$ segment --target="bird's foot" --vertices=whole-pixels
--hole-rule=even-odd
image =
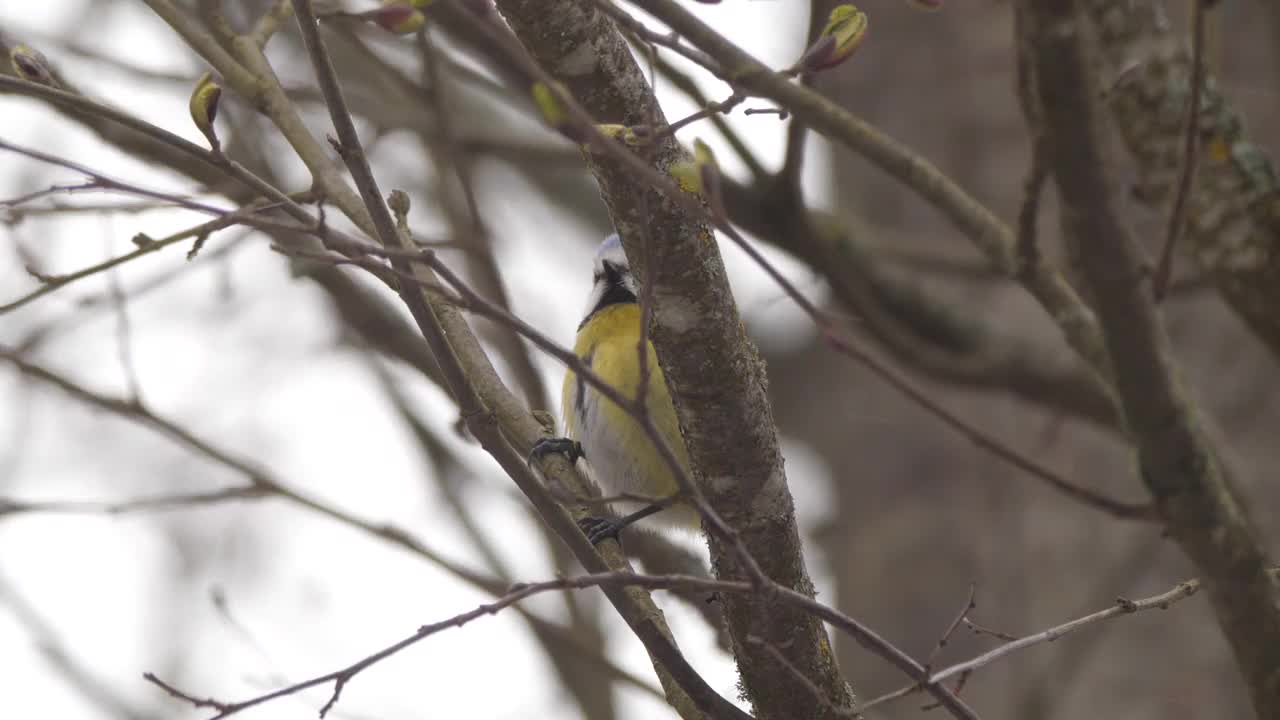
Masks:
[[[624,518],[611,518],[588,516],[578,521],[578,526],[587,537],[590,543],[594,546],[607,539],[618,541],[620,532],[630,523]]]
[[[527,462],[532,465],[536,460],[540,460],[548,454],[558,453],[563,455],[572,463],[586,456],[579,441],[563,437],[556,438],[543,438],[537,441],[532,448],[527,458]]]
[[[611,538],[620,542],[619,533],[625,528],[668,507],[677,496],[662,501],[653,503],[627,515],[617,518],[605,518],[590,516],[583,518],[578,524],[591,543],[595,545],[604,540]]]

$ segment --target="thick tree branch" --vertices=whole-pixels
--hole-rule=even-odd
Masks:
[[[1200,149],[1192,190],[1186,202],[1186,239],[1193,258],[1215,281],[1226,302],[1268,346],[1273,356],[1280,359],[1280,185],[1271,159],[1247,137],[1240,116],[1228,102],[1206,68],[1195,113]],[[1165,204],[1175,189],[1185,142],[1185,112],[1192,97],[1192,63],[1186,42],[1174,34],[1161,2],[1154,0],[1088,0],[1081,3],[1098,35],[1101,52],[1095,61],[1100,68],[1109,110],[1139,171],[1137,199],[1155,207]]]
[[[764,386],[764,371],[754,349],[745,338],[710,229],[609,157],[592,156],[592,168],[632,263],[653,257],[656,301],[653,339],[666,380],[673,391],[684,437],[703,490],[713,508],[736,530],[748,550],[770,578],[807,595],[814,592],[801,558],[799,537]],[[498,7],[538,63],[554,74],[597,122],[633,125],[666,122],[651,90],[615,25],[589,0],[499,0]],[[834,705],[848,707],[854,698],[838,671],[824,628],[810,616],[757,595],[734,596],[722,599],[745,692],[762,718],[830,718],[832,712],[763,647],[745,641],[752,633],[785,650],[788,662],[802,670]],[[715,572],[720,579],[740,579],[745,572],[729,542],[714,533],[707,534]],[[655,148],[657,167],[664,168],[681,157],[679,145],[669,135]],[[654,241],[647,254],[641,239],[647,235]]]
[[[1168,339],[1156,313],[1138,248],[1116,209],[1117,188],[1108,169],[1080,25],[1073,0],[1022,0],[1032,41],[1038,90],[1048,137],[1048,157],[1061,198],[1068,238],[1082,274],[1091,288],[1115,370],[1116,387],[1137,453],[1143,478],[1171,535],[1200,568],[1211,602],[1251,692],[1259,718],[1280,718],[1280,584],[1267,571],[1268,557],[1236,493],[1222,473],[1215,452],[1206,439],[1196,410],[1176,378]]]

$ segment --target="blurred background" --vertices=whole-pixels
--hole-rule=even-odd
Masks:
[[[314,502],[268,497],[115,514],[92,504],[213,491],[243,483],[244,476],[166,435],[163,427],[121,418],[0,361],[0,717],[205,718],[141,679],[149,671],[197,696],[235,701],[344,666],[431,623],[487,602],[511,584],[578,570],[492,461],[468,439],[397,299],[364,273],[290,262],[261,233],[232,228],[215,233],[192,262],[185,243],[147,255],[0,314],[0,343],[101,397],[142,400],[147,411]],[[1114,602],[1164,591],[1195,571],[1155,525],[1114,517],[1071,500],[982,451],[823,342],[805,316],[735,246],[721,245],[746,326],[765,357],[791,485],[819,598],[860,619],[916,657],[925,658],[975,587],[974,621],[1007,634],[1028,634]],[[752,180],[782,166],[788,126],[774,115],[735,112],[726,125],[752,156],[748,161],[707,121],[679,133],[711,143],[730,177],[729,212],[795,284],[857,329],[883,360],[905,371],[937,402],[1079,484],[1132,503],[1146,496],[1107,410],[1080,388],[1078,363],[1036,305],[986,266],[971,245],[918,197],[852,153],[809,137],[801,183],[806,207],[845,226],[857,262],[834,269],[779,231],[783,216]],[[422,60],[412,38],[349,25],[327,32],[382,187],[411,194],[415,232],[447,241],[466,202],[443,148],[462,149],[488,235],[486,247],[443,246],[445,260],[551,338],[570,344],[590,285],[593,248],[611,228],[578,150],[538,123],[521,87],[449,29],[432,24],[441,82],[424,90]],[[594,590],[544,597],[433,637],[358,675],[330,716],[351,719],[578,717],[596,720],[670,717],[642,647]],[[925,14],[898,0],[865,0],[871,28],[855,58],[816,80],[826,95],[922,154],[1006,220],[1017,215],[1030,146],[1014,92],[1012,9],[1007,2],[980,0]],[[1164,612],[1126,617],[983,668],[962,692],[984,718],[1242,718],[1250,715],[1245,690],[1204,599],[1198,596]],[[187,114],[187,98],[203,64],[143,3],[58,0],[0,5],[0,43],[37,46],[77,89],[203,145]],[[1280,460],[1278,368],[1184,258],[1164,310],[1183,371],[1275,553],[1280,485],[1267,481]],[[0,305],[40,286],[26,268],[57,276],[130,251],[137,232],[159,239],[205,218],[114,193],[56,194],[0,210]],[[1246,120],[1248,134],[1274,158],[1280,142],[1280,15],[1265,2],[1240,0],[1214,10],[1209,59],[1222,91]],[[34,99],[0,95],[0,139],[58,155],[143,187],[231,201],[119,137]],[[769,65],[786,67],[805,49],[811,13],[799,0],[732,1],[690,8]],[[267,121],[227,92],[218,125],[227,153],[290,192],[307,188],[305,170]],[[736,673],[704,601],[656,593],[681,646],[717,692],[735,698]],[[503,374],[533,407],[557,413],[561,366],[535,351],[531,359],[498,328],[478,322]],[[331,128],[291,20],[269,45],[268,55],[316,135]],[[727,86],[667,55],[655,83],[669,120],[729,94]],[[0,201],[83,179],[75,173],[7,152],[0,167]],[[903,685],[901,673],[835,635],[843,673],[864,698]],[[650,570],[706,564],[700,537],[636,538],[633,549]],[[252,719],[312,718],[331,692],[322,687],[243,712]],[[1154,253],[1165,233],[1163,209],[1127,201],[1128,220]],[[937,662],[960,661],[999,642],[961,629]],[[875,709],[876,718],[935,717],[915,695]],[[1046,192],[1040,237],[1047,254],[1060,257],[1052,192]],[[232,25],[247,28],[267,2],[226,3]],[[14,512],[14,502],[53,502],[41,512]],[[1182,28],[1183,2],[1170,3],[1171,21]],[[1120,178],[1136,179],[1116,145]]]

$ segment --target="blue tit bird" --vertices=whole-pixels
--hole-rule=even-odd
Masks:
[[[589,518],[582,527],[593,544],[616,535],[631,523],[662,511],[658,518],[667,526],[691,529],[699,528],[699,516],[691,506],[678,500],[679,487],[670,468],[640,422],[568,369],[563,385],[562,408],[567,438],[544,439],[535,446],[534,453],[563,452],[572,460],[584,457],[592,476],[607,495],[630,494],[667,498],[615,519]],[[594,284],[576,338],[574,352],[595,374],[625,397],[635,398],[640,382],[639,346],[641,325],[638,281],[632,272],[617,233],[604,240],[594,259]],[[687,473],[690,464],[668,389],[652,343],[646,343],[647,362],[650,378],[643,401],[650,418]]]

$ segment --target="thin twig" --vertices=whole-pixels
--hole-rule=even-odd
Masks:
[[[741,135],[733,130],[723,115],[715,114],[710,117],[710,121],[717,131],[747,168],[752,179],[758,182],[769,178],[769,173]],[[681,71],[660,54],[654,58],[656,72],[665,80],[682,93],[696,105],[704,107],[712,102],[694,79]]]
[[[256,483],[203,492],[161,495],[118,501],[31,501],[0,497],[0,518],[12,515],[39,513],[44,514],[63,514],[118,515],[161,510],[180,509],[217,504],[238,500],[253,500],[274,496],[274,490]]]
[[[956,630],[967,617],[968,613],[976,607],[975,602],[976,584],[970,583],[966,600],[962,609],[948,626],[934,647],[924,665],[927,671],[931,671],[935,660]]]
[[[625,31],[652,44],[667,48],[699,66],[715,74],[719,74],[719,64],[710,55],[680,42],[680,36],[674,32],[660,33],[652,30],[616,5],[612,0],[594,0],[595,6],[612,18]]]
[[[229,211],[220,217],[162,238],[153,238],[141,233],[133,237],[137,249],[70,273],[41,276],[41,286],[21,296],[0,305],[0,315],[17,309],[41,297],[80,280],[103,272],[192,237],[198,237],[239,223],[248,224],[258,224],[253,219],[253,215],[271,209],[273,205],[261,203],[254,203],[234,211]],[[278,225],[264,219],[263,224]]]
[[[777,174],[777,178],[787,185],[797,198],[801,195],[801,188],[803,168],[808,135],[808,129],[804,122],[794,116],[788,124],[783,164]],[[812,47],[813,43],[818,40],[826,21],[823,15],[823,3],[818,0],[809,0],[809,25],[804,47]],[[796,82],[804,86],[812,86],[814,74],[801,74]]]
[[[112,268],[106,272],[108,292],[116,317],[116,348],[121,371],[124,375],[130,399],[136,404],[142,404],[141,382],[135,364],[132,351],[132,328],[127,299],[122,286],[118,269]],[[103,236],[108,256],[112,248],[113,233],[108,223]]]
[[[731,111],[745,100],[745,96],[735,93],[729,96],[723,101],[707,103],[702,109],[675,121],[653,133],[655,140],[666,135],[673,135],[685,127],[700,120],[718,115],[728,115]]]
[[[1017,636],[980,624],[967,617],[964,617],[962,623],[976,634],[991,636],[1006,642],[1011,642],[1017,640]]]
[[[1141,520],[1154,522],[1157,518],[1153,507],[1146,503],[1133,503],[1117,500],[1074,483],[1028,456],[1010,447],[942,406],[895,369],[880,362],[846,335],[827,333],[827,340],[845,355],[861,363],[893,388],[907,397],[940,421],[998,459],[1046,483],[1063,494],[1081,503],[1120,518]]]
[[[1168,224],[1166,240],[1160,254],[1152,280],[1153,298],[1157,303],[1164,299],[1172,274],[1174,250],[1186,226],[1191,189],[1198,163],[1199,141],[1199,118],[1204,71],[1205,19],[1205,0],[1191,0],[1192,10],[1191,86],[1186,118],[1183,154]]]
[[[860,706],[860,710],[866,710],[886,702],[938,684],[958,675],[969,673],[1018,651],[1042,643],[1051,642],[1082,628],[1116,617],[1154,609],[1166,610],[1174,604],[1195,594],[1201,589],[1201,582],[1196,578],[1179,583],[1167,592],[1135,601],[1118,598],[1113,606],[1007,643],[971,659],[948,667],[931,676],[929,684],[907,686],[874,699]]]
[[[1019,274],[1033,273],[1041,261],[1041,254],[1037,240],[1037,222],[1043,188],[1048,177],[1049,168],[1044,147],[1047,140],[1044,134],[1038,132],[1032,141],[1030,168],[1024,184],[1023,197],[1018,213],[1015,244]]]
[[[90,178],[90,182],[74,186],[58,186],[25,196],[0,203],[0,205],[11,207],[47,194],[52,191],[83,190],[101,189],[115,191],[147,198],[212,215],[221,215],[232,211],[192,200],[185,196],[173,193],[148,189],[133,183],[117,180],[81,164],[31,148],[21,146],[0,138],[0,150],[7,150],[53,165],[74,171]]]
[[[446,629],[461,627],[486,615],[493,615],[531,596],[546,592],[605,586],[626,587],[643,587],[650,590],[689,587],[705,590],[730,591],[749,591],[752,587],[746,583],[729,583],[690,576],[648,576],[625,572],[607,572],[579,577],[516,585],[507,593],[493,601],[440,621],[424,625],[411,635],[340,669],[320,675],[241,701],[227,702],[209,698],[199,698],[176,688],[148,671],[143,678],[156,685],[172,696],[199,708],[211,708],[218,712],[208,720],[221,720],[253,707],[318,686],[332,684],[332,694],[318,712],[323,719],[334,706],[348,683],[366,669]]]

